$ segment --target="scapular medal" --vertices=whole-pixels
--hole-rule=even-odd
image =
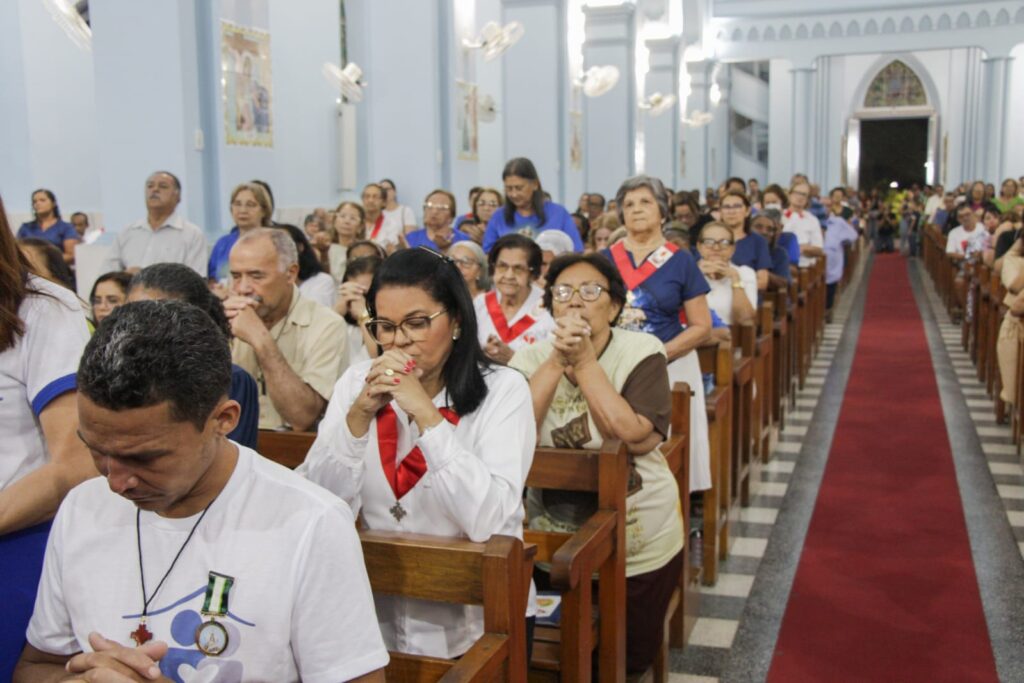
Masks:
[[[227,629],[220,623],[216,621],[215,617],[224,617],[228,612],[228,597],[235,578],[210,571],[203,607],[201,611],[202,615],[210,619],[197,627],[195,633],[195,643],[199,650],[208,656],[218,656],[226,650],[229,639]]]

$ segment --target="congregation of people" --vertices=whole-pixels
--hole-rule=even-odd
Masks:
[[[42,188],[31,195],[34,219],[13,232],[0,203],[0,432],[11,446],[0,462],[0,562],[6,615],[0,628],[0,679],[20,681],[95,680],[186,680],[181,670],[218,669],[204,680],[381,680],[391,651],[449,659],[462,657],[485,631],[482,608],[373,593],[357,530],[442,536],[484,543],[497,534],[523,539],[525,529],[573,533],[590,519],[599,497],[584,490],[537,490],[527,486],[536,448],[596,449],[615,439],[630,453],[625,546],[625,669],[634,677],[652,668],[664,638],[665,616],[691,546],[702,535],[702,493],[714,485],[706,396],[715,384],[698,359],[699,348],[732,342],[734,326],[757,324],[761,303],[822,262],[826,312],[832,314],[854,244],[919,256],[926,229],[942,232],[949,256],[961,264],[957,296],[969,312],[968,262],[982,262],[1002,276],[1010,309],[999,335],[1005,400],[1014,401],[1018,342],[1024,335],[1024,197],[1020,183],[912,187],[887,193],[838,187],[826,192],[799,173],[784,186],[734,178],[704,191],[672,190],[650,175],[628,178],[610,198],[588,191],[573,208],[552,201],[530,159],[514,158],[503,167],[500,186],[472,188],[466,205],[444,187],[426,194],[419,213],[400,202],[394,181],[367,182],[356,199],[311,211],[300,226],[276,223],[272,185],[262,180],[241,181],[230,194],[231,228],[212,244],[181,210],[182,183],[169,171],[155,171],[144,183],[145,217],[119,230],[87,302],[75,296],[75,248],[91,228],[84,212],[64,222],[55,193]],[[689,490],[682,492],[661,447],[673,434],[673,388],[680,381],[691,387],[687,426]],[[257,452],[261,432],[315,432],[309,452],[294,473]],[[537,595],[551,582],[540,562],[524,595],[527,654],[539,619]]]

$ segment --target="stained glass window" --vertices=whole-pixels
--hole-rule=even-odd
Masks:
[[[865,108],[883,108],[917,106],[922,106],[928,104],[923,84],[914,71],[901,61],[895,60],[882,69],[871,83],[866,94],[864,104]]]

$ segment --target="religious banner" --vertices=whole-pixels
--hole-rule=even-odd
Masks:
[[[459,160],[478,161],[479,138],[478,134],[477,85],[458,80],[457,123],[457,134],[458,156]]]
[[[221,26],[222,91],[227,145],[273,147],[272,107],[272,87],[270,48],[270,36],[267,32],[222,21]]]

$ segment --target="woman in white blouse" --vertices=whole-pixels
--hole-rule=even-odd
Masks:
[[[366,296],[372,317],[366,327],[383,351],[380,357],[350,366],[337,384],[316,439],[300,472],[343,498],[370,529],[462,537],[481,543],[496,533],[522,538],[524,484],[532,462],[536,433],[530,392],[526,380],[516,371],[490,364],[478,344],[473,306],[459,270],[451,260],[428,250],[410,249],[394,253],[380,267]],[[380,628],[390,650],[449,658],[462,655],[483,632],[482,609],[381,595],[375,597]]]
[[[383,211],[382,212],[386,219],[392,217],[403,226],[403,233],[408,233],[420,228],[414,214],[410,207],[398,203],[396,186],[392,180],[388,179],[382,179],[378,184],[385,192]]]
[[[757,279],[755,271],[748,266],[738,266],[732,263],[731,259],[736,250],[734,233],[722,223],[712,222],[705,225],[699,233],[697,248],[702,259],[697,263],[710,288],[707,298],[708,306],[727,324],[736,323],[740,324],[753,323],[756,317]]]

